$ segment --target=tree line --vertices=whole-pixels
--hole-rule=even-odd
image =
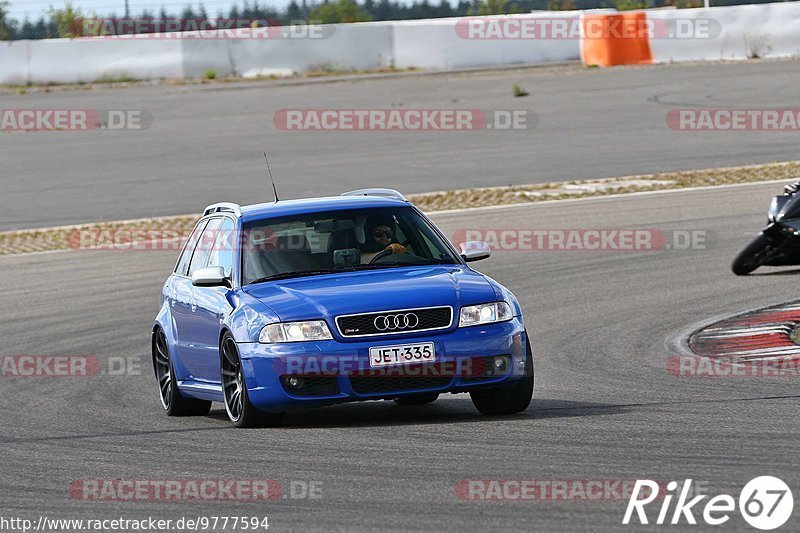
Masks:
[[[564,10],[615,7],[621,10],[668,6],[673,6],[681,8],[702,6],[702,0],[460,0],[456,3],[440,0],[436,3],[425,0],[413,0],[410,4],[394,0],[364,0],[360,3],[356,0],[292,0],[284,10],[259,5],[258,0],[245,1],[242,7],[234,6],[226,12],[208,13],[200,2],[196,7],[189,5],[179,12],[169,13],[163,8],[157,13],[143,11],[137,14],[103,15],[104,19],[121,17],[149,20],[203,20],[216,19],[239,20],[262,20],[274,24],[290,24],[305,21],[316,23],[330,23],[399,20],[523,13],[535,10]],[[11,19],[8,14],[8,1],[0,0],[0,40],[39,39],[80,36],[75,34],[81,20],[99,17],[94,13],[85,13],[68,2],[59,8],[51,7],[46,14],[34,21],[27,19],[20,21]],[[770,0],[758,0],[747,2],[739,0],[712,0],[713,5],[729,5],[743,3],[762,3]]]

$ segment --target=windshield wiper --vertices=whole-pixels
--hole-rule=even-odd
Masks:
[[[403,265],[396,263],[381,263],[377,264],[354,265],[349,267],[344,267],[350,270],[365,270],[387,268],[391,268]]]
[[[354,267],[357,268],[380,268],[403,267],[431,266],[436,265],[453,265],[458,264],[451,260],[423,260],[425,261],[413,262],[382,263],[378,263],[373,265],[364,265],[360,267]]]
[[[444,263],[440,263],[438,260],[416,263],[382,263],[370,265],[355,265],[345,266],[329,269],[311,269],[279,273],[259,278],[248,283],[252,284],[299,277],[355,271],[404,267],[409,266],[426,266],[440,264],[456,264],[451,261]]]
[[[247,284],[252,284],[283,279],[323,274],[338,273],[344,271],[345,269],[338,268],[340,269],[312,269],[297,271],[279,273],[257,279],[250,282]]]

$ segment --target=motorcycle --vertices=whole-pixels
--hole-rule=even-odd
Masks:
[[[747,275],[761,266],[777,266],[800,265],[800,181],[785,186],[783,194],[774,197],[768,211],[768,226],[736,256],[731,267],[734,274],[739,275]]]

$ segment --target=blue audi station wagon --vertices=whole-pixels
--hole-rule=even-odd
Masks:
[[[289,409],[368,400],[391,400],[402,406],[431,403],[444,393],[469,393],[476,408],[485,415],[506,415],[526,410],[532,398],[534,379],[532,353],[519,302],[508,289],[467,264],[491,256],[487,244],[480,242],[461,243],[458,251],[425,215],[396,190],[364,189],[333,197],[283,201],[247,206],[224,203],[209,206],[195,227],[161,293],[161,306],[152,329],[152,358],[162,406],[169,416],[206,415],[215,401],[223,403],[231,423],[237,427],[278,426]]]

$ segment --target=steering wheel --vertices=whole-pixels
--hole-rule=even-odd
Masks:
[[[367,263],[371,265],[375,263],[379,260],[389,255],[392,255],[392,251],[389,249],[384,249],[378,253]]]
[[[379,260],[389,255],[392,255],[392,251],[388,248],[383,250],[378,253],[370,260],[368,264],[371,265],[375,263]],[[407,240],[402,243],[398,243],[405,248],[407,248],[409,244],[409,240]]]

